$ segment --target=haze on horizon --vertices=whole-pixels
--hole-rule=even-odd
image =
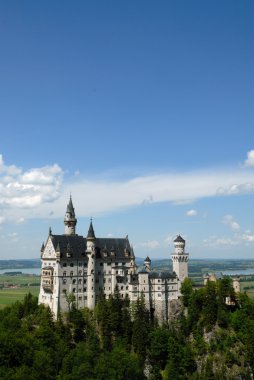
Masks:
[[[160,2],[142,0],[137,3],[112,1],[65,1],[23,2],[16,1],[0,3],[1,58],[0,63],[1,138],[0,143],[0,259],[39,258],[41,243],[46,240],[50,225],[54,233],[63,234],[63,217],[71,193],[78,221],[77,234],[86,235],[91,215],[96,235],[122,237],[128,234],[137,257],[168,258],[173,250],[172,240],[180,233],[186,240],[186,249],[192,258],[254,258],[254,154],[253,101],[254,95],[253,2],[224,1]]]

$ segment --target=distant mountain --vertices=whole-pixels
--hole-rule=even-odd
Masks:
[[[40,260],[36,259],[22,259],[20,260],[0,260],[0,269],[13,269],[32,268],[40,268],[41,264]]]

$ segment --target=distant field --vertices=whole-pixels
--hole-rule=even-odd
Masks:
[[[25,287],[10,289],[0,289],[0,308],[2,308],[8,305],[10,305],[16,301],[21,301],[24,299],[25,295],[29,293],[29,292],[35,296],[39,296],[39,286],[32,286],[30,287]]]
[[[5,275],[1,274],[0,277],[0,308],[10,305],[16,301],[22,301],[26,294],[30,293],[36,296],[40,295],[39,294],[40,276],[34,275],[21,274],[15,275]],[[18,285],[20,288],[5,288],[10,285]]]
[[[20,274],[16,275],[2,274],[0,276],[0,287],[7,284],[9,285],[10,284],[24,286],[30,285],[32,286],[39,285],[40,283],[40,276],[36,275]]]

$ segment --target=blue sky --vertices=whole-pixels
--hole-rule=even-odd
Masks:
[[[180,232],[186,239],[186,247],[193,258],[254,258],[254,130],[253,126],[254,74],[254,5],[252,1],[114,1],[18,1],[0,2],[0,155],[0,258],[38,258],[41,243],[46,239],[50,225],[55,233],[63,233],[63,218],[71,191],[78,220],[77,233],[86,235],[91,215],[94,219],[95,233],[99,236],[128,236],[138,257],[167,258],[173,250],[172,239]]]

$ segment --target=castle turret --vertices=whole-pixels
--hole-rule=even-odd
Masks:
[[[73,205],[71,195],[70,198],[67,208],[64,220],[65,230],[65,235],[74,235],[76,234],[75,229],[77,222],[77,220],[75,216],[75,211]]]
[[[174,250],[174,252],[171,256],[173,264],[173,270],[176,274],[178,278],[181,282],[186,278],[188,277],[188,266],[189,254],[185,252],[185,241],[179,234],[174,241],[175,252]]]
[[[87,307],[93,309],[95,306],[95,259],[96,261],[95,243],[96,239],[93,227],[92,220],[91,218],[91,220],[88,232],[86,239],[87,244],[86,253],[88,258],[88,262],[87,283]]]
[[[145,271],[146,269],[149,273],[151,270],[151,261],[149,257],[147,256],[145,260],[144,261],[144,265]]]

